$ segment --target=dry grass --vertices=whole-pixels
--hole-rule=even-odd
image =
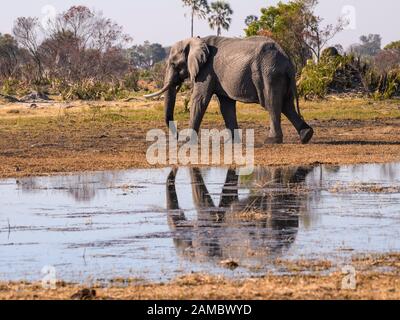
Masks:
[[[323,260],[303,260],[293,261],[279,259],[275,261],[275,265],[281,267],[282,267],[287,270],[291,273],[308,272],[319,272],[326,271],[330,270],[333,266],[332,262]]]
[[[145,155],[149,144],[144,140],[149,129],[159,128],[164,129],[162,101],[151,102],[140,100],[131,102],[83,102],[43,104],[36,109],[30,109],[28,105],[11,104],[0,106],[0,177],[14,177],[55,174],[85,171],[149,167]],[[387,162],[400,161],[400,110],[398,101],[378,102],[363,100],[344,100],[340,101],[309,102],[303,105],[303,113],[308,122],[315,127],[316,135],[311,144],[306,146],[300,145],[294,128],[285,119],[284,123],[285,145],[267,146],[263,143],[268,136],[268,114],[258,106],[239,104],[238,113],[241,127],[254,129],[256,134],[255,160],[257,165],[284,165],[326,163],[324,164]],[[215,102],[213,102],[207,113],[204,124],[206,128],[223,128],[222,118]],[[181,128],[185,128],[189,115],[183,112],[182,105],[178,104],[176,115]]]
[[[352,183],[348,184],[338,183],[328,190],[332,193],[353,193],[351,194],[358,193],[385,193],[383,194],[400,193],[400,187],[396,186],[384,186],[380,184],[374,183]]]
[[[127,300],[168,299],[176,300],[187,299],[215,299],[219,300],[230,299],[244,299],[248,300],[271,299],[400,299],[400,254],[390,254],[378,256],[367,256],[354,258],[352,265],[356,270],[356,290],[342,289],[342,282],[345,275],[338,269],[329,274],[323,275],[317,272],[332,268],[332,263],[324,261],[300,261],[296,262],[278,261],[277,263],[293,269],[295,273],[290,276],[281,276],[267,275],[263,277],[243,280],[229,280],[225,278],[200,274],[194,274],[180,277],[168,283],[152,284],[138,284],[133,281],[120,281],[111,283],[108,287],[95,285],[91,288],[96,289],[96,299],[123,299]],[[16,283],[0,283],[0,299],[69,299],[85,287],[70,284],[59,283],[56,290],[44,290],[41,285],[24,282]],[[383,272],[373,271],[376,266],[391,268],[390,271]],[[298,271],[311,271],[316,273],[305,275]]]
[[[265,220],[265,219],[270,217],[270,215],[261,210],[253,209],[243,209],[245,210],[239,212],[235,212],[231,214],[229,219],[242,221],[252,221]]]

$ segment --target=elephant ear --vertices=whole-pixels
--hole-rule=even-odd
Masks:
[[[207,61],[209,54],[209,49],[206,43],[202,39],[198,38],[192,38],[189,42],[188,66],[190,77],[192,82],[194,82],[201,68]]]

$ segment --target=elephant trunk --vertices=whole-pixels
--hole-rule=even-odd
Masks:
[[[159,96],[165,93],[164,99],[165,111],[165,120],[167,125],[171,130],[172,132],[176,133],[176,128],[170,126],[170,123],[174,121],[174,111],[176,102],[176,98],[178,90],[182,82],[180,78],[178,73],[170,66],[166,70],[165,82],[164,86],[161,90],[156,93],[150,95],[144,96],[147,98],[151,98]]]
[[[177,135],[177,130],[172,122],[174,121],[174,113],[176,102],[177,93],[182,81],[180,81],[179,76],[173,68],[169,68],[167,71],[165,81],[165,85],[168,89],[166,91],[164,98],[165,116],[165,120],[167,127],[169,127],[172,134]]]
[[[173,85],[174,86],[170,86],[166,92],[164,100],[165,110],[165,118],[166,124],[169,128],[170,122],[174,122],[174,113],[176,101],[177,92],[177,88]]]

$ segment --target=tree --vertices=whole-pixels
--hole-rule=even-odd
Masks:
[[[211,29],[217,29],[217,36],[220,36],[221,34],[222,29],[228,31],[230,27],[231,21],[232,21],[231,16],[233,14],[233,10],[231,8],[229,4],[223,1],[217,1],[212,3],[211,4],[210,17],[208,18],[209,24]]]
[[[343,19],[344,18],[339,18],[336,24],[329,24],[325,26],[322,26],[323,20],[322,18],[314,14],[315,9],[318,4],[318,0],[302,0],[304,7],[304,26],[305,24],[303,39],[304,43],[308,46],[313,53],[318,62],[321,56],[322,51],[329,41],[333,39],[338,33],[342,31],[349,22]]]
[[[0,34],[0,74],[3,78],[7,78],[13,76],[18,66],[19,62],[20,50],[16,41],[11,35],[7,34]]]
[[[374,66],[377,71],[381,74],[386,74],[393,70],[400,69],[400,41],[394,41],[385,46],[384,49],[379,51],[373,59]]]
[[[14,24],[13,33],[19,45],[28,52],[32,60],[36,62],[38,78],[41,79],[45,76],[48,80],[57,80],[57,82],[68,83],[80,82],[86,79],[97,80],[111,80],[122,75],[130,68],[123,46],[131,40],[123,31],[121,26],[99,13],[84,6],[74,6],[63,12],[59,13],[54,20],[50,20],[47,24],[46,29],[41,28],[37,18],[18,18]]]
[[[72,6],[69,10],[59,15],[56,20],[55,30],[54,30],[57,35],[60,32],[71,32],[75,39],[79,39],[80,45],[83,48],[85,48],[90,40],[93,36],[95,31],[95,14],[88,8],[84,6]]]
[[[250,15],[246,17],[245,20],[245,25],[248,27],[255,22],[259,21],[258,20],[258,17],[255,15]]]
[[[42,60],[39,51],[39,28],[40,30],[39,21],[37,18],[27,17],[19,17],[16,21],[13,28],[13,34],[18,43],[25,49],[30,53],[37,67],[37,80],[41,79],[43,75],[43,71]]]
[[[190,7],[191,11],[191,37],[194,37],[194,18],[197,17],[200,19],[205,19],[207,14],[208,14],[210,9],[209,8],[208,1],[206,0],[182,0],[184,6]]]
[[[71,33],[75,39],[79,39],[79,46],[81,50],[87,49],[87,48],[105,51],[112,47],[119,46],[128,42],[131,40],[129,36],[123,33],[123,27],[112,21],[112,20],[104,17],[101,13],[93,11],[84,6],[73,6],[65,12],[58,15],[54,22],[50,23],[48,27],[49,31],[47,36],[51,38],[63,33]]]
[[[299,70],[306,64],[307,60],[314,56],[317,61],[320,59],[321,52],[330,40],[339,32],[343,29],[347,22],[340,18],[336,25],[331,25],[322,26],[323,19],[315,15],[314,11],[318,3],[318,0],[294,0],[287,3],[280,2],[275,6],[260,9],[262,14],[259,19],[247,18],[248,27],[245,30],[247,36],[260,35],[268,36],[276,40],[291,57]]]
[[[343,46],[340,44],[336,44],[332,47],[336,48],[336,49],[340,55],[344,55],[345,51]]]
[[[48,71],[48,76],[51,78],[64,79],[62,80],[71,79],[80,79],[85,68],[84,53],[80,48],[80,39],[76,37],[72,31],[60,31],[53,34],[42,42],[39,49],[43,60],[43,63]]]
[[[394,49],[396,50],[400,50],[400,41],[395,41],[393,42],[392,42],[384,47],[385,50],[390,50]]]
[[[350,52],[359,56],[368,57],[372,57],[377,55],[381,50],[381,45],[382,39],[380,35],[378,34],[370,34],[367,36],[364,35],[360,37],[360,41],[361,43],[350,46],[349,50]]]
[[[122,48],[124,44],[128,43],[130,39],[123,31],[121,26],[99,13],[84,6],[73,6],[66,11],[59,14],[53,22],[49,23],[46,40],[42,43],[41,48],[46,58],[46,64],[54,77],[66,80],[81,81],[88,78],[102,80],[109,79],[123,73],[122,68],[128,69],[128,61]]]
[[[392,70],[396,69],[400,69],[400,50],[398,49],[384,49],[386,50],[381,50],[374,58],[373,60],[375,69],[381,74],[389,73]]]
[[[155,43],[152,44],[146,40],[143,45],[136,45],[129,49],[128,52],[131,63],[135,68],[144,69],[149,69],[153,67],[157,63],[165,59],[166,57],[166,51],[161,44]]]

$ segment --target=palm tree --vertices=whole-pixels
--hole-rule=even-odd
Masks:
[[[217,35],[220,36],[221,34],[222,29],[226,30],[228,31],[230,27],[231,21],[232,21],[231,16],[233,13],[233,11],[228,3],[224,1],[218,1],[211,3],[211,14],[209,18],[208,17],[209,24],[211,29],[217,29]]]
[[[249,26],[255,22],[258,21],[258,17],[254,15],[250,15],[246,17],[245,22],[246,26]]]
[[[207,14],[208,14],[210,9],[209,8],[208,1],[206,0],[182,0],[184,5],[191,8],[191,37],[195,36],[194,35],[194,18],[197,17],[200,19],[205,19]]]

